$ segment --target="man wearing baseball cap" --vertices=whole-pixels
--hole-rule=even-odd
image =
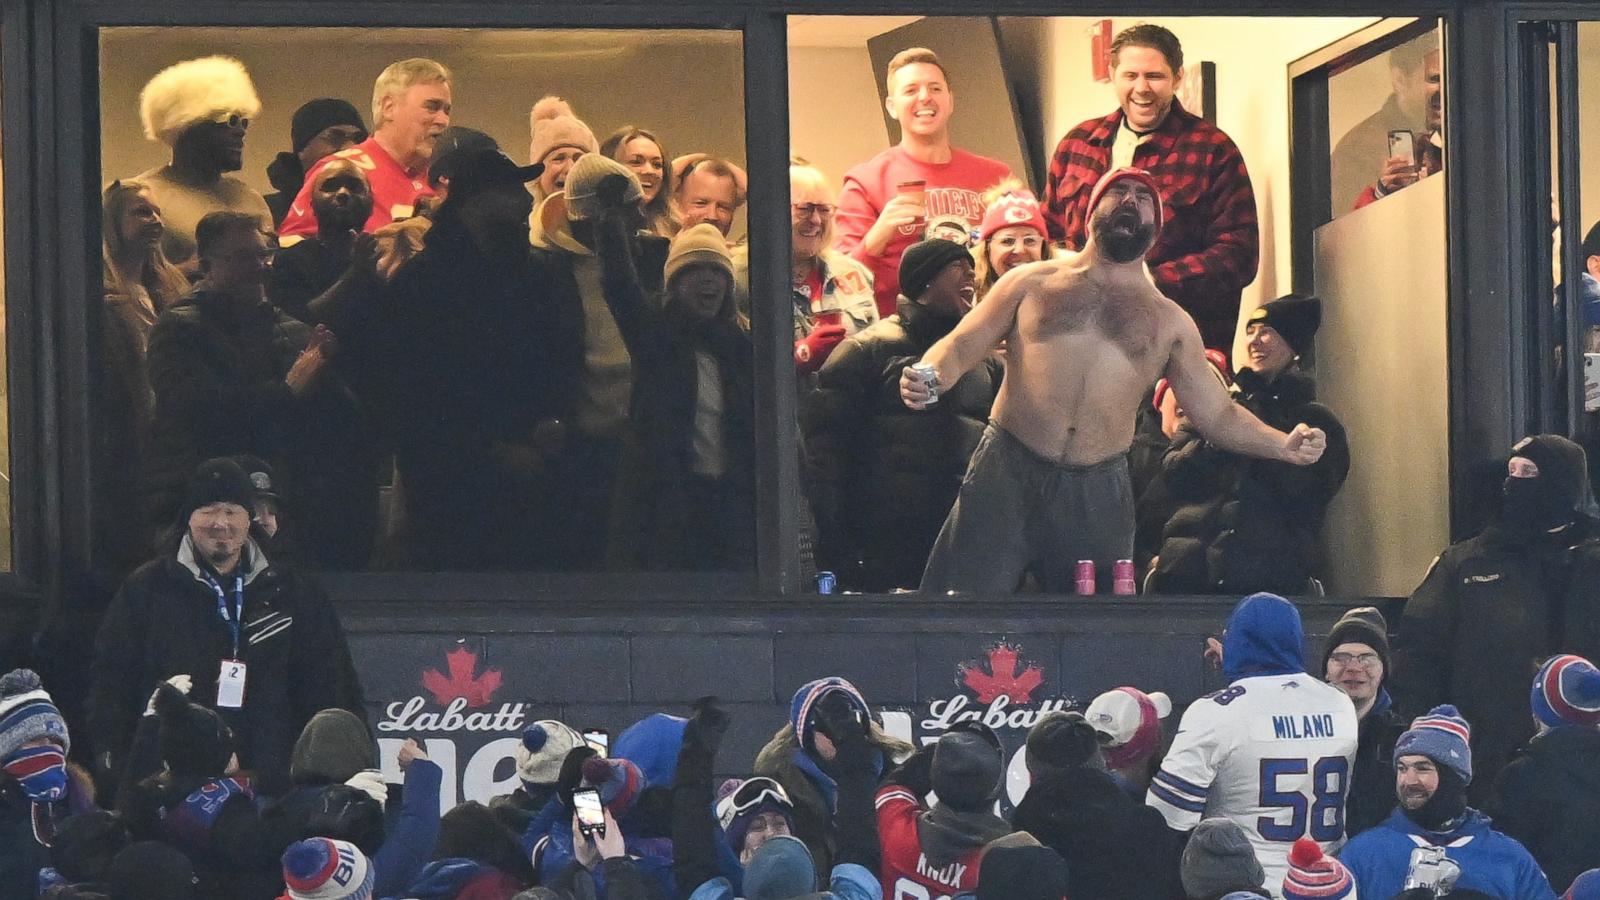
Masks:
[[[913,410],[925,409],[1005,339],[1010,360],[987,429],[927,563],[921,590],[1011,593],[1030,571],[1047,592],[1067,593],[1075,581],[1075,561],[1094,560],[1099,584],[1109,584],[1114,562],[1133,558],[1134,512],[1127,453],[1133,439],[1137,409],[1158,377],[1168,376],[1200,433],[1225,451],[1305,466],[1321,459],[1327,435],[1300,423],[1285,435],[1235,403],[1212,375],[1201,334],[1188,314],[1157,290],[1144,259],[1163,228],[1163,202],[1155,179],[1145,170],[1126,168],[1107,173],[1094,188],[1090,239],[1082,251],[1023,267],[1005,277],[960,324],[900,374],[901,400]]]
[[[1600,864],[1600,780],[1600,672],[1587,658],[1563,653],[1547,660],[1534,678],[1529,701],[1540,732],[1520,750],[1499,777],[1492,798],[1485,808],[1501,831],[1523,843],[1545,871],[1556,890],[1565,890],[1579,874]]]
[[[1473,777],[1470,726],[1453,705],[1441,705],[1415,720],[1394,746],[1396,790],[1400,805],[1384,823],[1352,839],[1338,856],[1354,877],[1360,897],[1393,897],[1401,893],[1416,862],[1417,850],[1439,850],[1461,870],[1455,889],[1508,900],[1549,900],[1556,896],[1540,866],[1520,843],[1491,828],[1490,818],[1467,805],[1466,789]]]

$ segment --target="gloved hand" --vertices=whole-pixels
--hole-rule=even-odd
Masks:
[[[797,371],[802,374],[810,374],[820,369],[835,348],[846,336],[846,331],[843,325],[820,325],[804,338],[794,343],[794,357]]]
[[[346,785],[362,791],[370,796],[379,804],[380,808],[385,806],[387,798],[387,786],[380,771],[370,769],[361,771],[345,781]]]
[[[719,707],[717,697],[707,696],[695,700],[692,705],[694,711],[685,728],[683,740],[685,748],[698,750],[711,757],[715,756],[731,721],[729,714]]]
[[[627,196],[629,192],[630,180],[622,174],[613,173],[603,176],[597,183],[595,187],[595,197],[601,206],[608,209],[622,207],[628,204]]]
[[[935,746],[931,744],[920,748],[897,767],[891,771],[885,779],[885,783],[892,783],[901,785],[912,791],[918,798],[922,798],[932,791],[931,772],[933,761]]]
[[[186,696],[192,691],[192,678],[187,674],[179,674],[166,680],[165,684],[170,684]],[[155,705],[156,696],[159,692],[159,685],[149,698],[144,715],[149,716],[156,714]]]

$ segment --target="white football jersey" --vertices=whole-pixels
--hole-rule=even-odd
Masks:
[[[1307,834],[1330,852],[1343,845],[1345,802],[1358,741],[1358,720],[1350,697],[1307,673],[1243,677],[1226,689],[1199,699],[1186,710],[1170,749],[1151,784],[1146,802],[1160,811],[1174,830],[1189,831],[1205,816],[1231,819],[1246,832],[1266,873],[1266,888],[1280,898],[1292,842]]]

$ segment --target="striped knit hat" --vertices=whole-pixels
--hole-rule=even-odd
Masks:
[[[631,808],[641,792],[648,786],[645,777],[636,764],[624,759],[609,759],[593,755],[582,763],[582,787],[597,789],[602,803],[612,814],[615,819],[622,819]]]
[[[835,675],[809,682],[801,686],[792,699],[790,720],[802,748],[811,748],[815,729],[812,713],[818,701],[829,693],[838,692],[845,694],[851,705],[870,716],[870,710],[864,697],[858,689],[846,679]]]
[[[1427,714],[1412,721],[1411,728],[1397,740],[1394,750],[1395,759],[1410,755],[1426,756],[1438,764],[1448,767],[1460,775],[1464,783],[1470,784],[1472,777],[1472,762],[1470,746],[1470,726],[1454,706],[1446,704],[1435,707]]]
[[[1308,837],[1301,837],[1294,843],[1288,858],[1288,869],[1282,888],[1282,895],[1287,900],[1340,900],[1354,896],[1354,884],[1350,872],[1337,860],[1325,855],[1318,843]]]
[[[290,846],[282,857],[283,874],[289,900],[370,900],[373,894],[375,871],[366,856],[353,843],[322,837],[317,837],[300,841]]]
[[[1600,670],[1584,658],[1571,654],[1554,656],[1544,663],[1533,682],[1531,693],[1531,708],[1536,719],[1547,728],[1575,725],[1588,728],[1600,727]]]
[[[17,669],[0,676],[0,764],[8,761],[25,744],[40,738],[50,738],[56,741],[64,753],[71,749],[66,723],[49,695],[43,688],[39,676],[30,669]]]

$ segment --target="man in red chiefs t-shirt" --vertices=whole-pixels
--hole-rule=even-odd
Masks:
[[[394,62],[381,73],[374,86],[374,131],[369,139],[323,159],[306,173],[306,179],[279,228],[280,238],[301,238],[317,234],[318,227],[310,192],[322,168],[334,160],[349,160],[362,170],[371,186],[374,207],[362,230],[370,233],[393,221],[412,216],[418,198],[435,194],[427,179],[427,168],[439,135],[449,126],[451,105],[450,72],[441,64],[423,57]]]
[[[1007,165],[951,146],[948,126],[955,102],[942,64],[933,52],[920,47],[901,51],[888,63],[886,111],[901,125],[901,142],[847,172],[836,215],[837,249],[854,257],[872,272],[880,317],[894,314],[899,291],[898,268],[904,248],[925,238],[925,223],[946,216],[961,217],[973,228],[980,224],[984,210],[982,192],[1012,174]]]
[[[981,858],[986,844],[1013,831],[1008,823],[992,813],[1004,776],[1003,750],[994,732],[979,723],[965,722],[952,727],[932,746],[922,748],[887,776],[876,797],[876,813],[881,851],[880,870],[885,900],[946,900],[959,892],[976,890]],[[922,799],[932,788],[939,801],[930,811],[922,806]]]

